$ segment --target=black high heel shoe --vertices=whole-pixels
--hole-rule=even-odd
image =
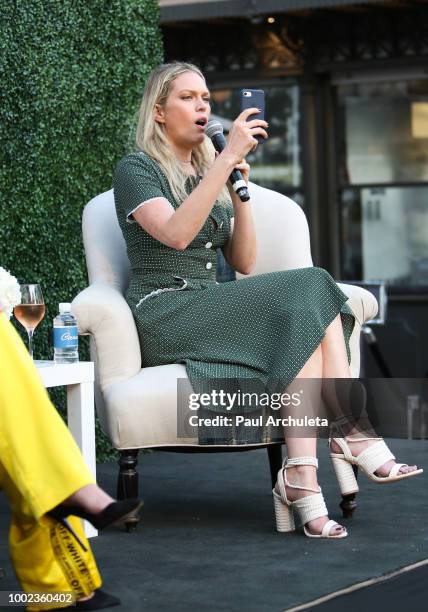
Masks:
[[[128,515],[135,514],[144,503],[137,499],[131,499],[127,500],[117,501],[111,503],[99,513],[89,513],[79,506],[68,506],[61,503],[46,514],[61,523],[73,536],[86,553],[87,549],[69,523],[66,519],[69,515],[77,516],[90,522],[96,529],[101,530],[111,524],[128,517]]]

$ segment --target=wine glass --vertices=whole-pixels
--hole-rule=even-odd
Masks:
[[[30,357],[33,358],[33,343],[32,339],[34,330],[43,318],[45,314],[45,305],[41,289],[39,284],[20,284],[21,298],[21,303],[14,307],[14,316],[26,330],[28,335],[28,341]]]

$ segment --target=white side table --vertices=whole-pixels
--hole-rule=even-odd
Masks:
[[[68,426],[82,453],[83,458],[96,479],[95,417],[94,410],[94,362],[79,362],[71,364],[56,364],[52,361],[35,360],[35,364],[43,383],[46,388],[61,386],[67,386],[67,418]],[[84,525],[86,537],[93,537],[97,535],[97,530],[85,520]]]

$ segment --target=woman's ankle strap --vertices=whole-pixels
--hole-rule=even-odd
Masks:
[[[343,415],[343,416],[337,418],[330,423],[330,434],[332,438],[335,432],[339,433],[339,437],[344,437],[344,431],[352,428],[355,421],[353,420],[351,415],[347,416]]]
[[[377,439],[375,431],[374,431],[368,416],[361,417],[357,420],[344,416],[330,423],[330,438],[334,438],[341,437],[347,439],[349,432],[353,431],[357,434],[368,436],[364,439]],[[367,427],[363,426],[367,423]]]
[[[357,432],[354,437],[349,436],[345,436],[345,438],[344,438],[346,442],[357,442],[368,441],[379,440],[383,440],[383,438],[381,437],[365,437],[363,436],[359,437]]]
[[[316,467],[318,470],[318,460],[316,457],[308,456],[303,456],[301,457],[297,457],[291,458],[285,457],[283,463],[283,467],[287,468],[290,467],[300,465],[308,465]]]

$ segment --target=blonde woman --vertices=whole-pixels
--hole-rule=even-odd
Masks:
[[[247,184],[251,170],[244,157],[257,146],[256,134],[267,138],[267,121],[250,118],[258,109],[247,109],[233,123],[225,149],[217,156],[204,130],[210,115],[210,94],[202,72],[192,64],[175,62],[158,66],[148,77],[141,105],[136,137],[137,151],[120,160],[114,174],[114,192],[117,215],[127,246],[132,275],[126,297],[134,316],[140,336],[143,366],[154,366],[176,362],[185,364],[193,389],[198,388],[201,380],[240,379],[257,379],[268,385],[278,379],[288,386],[296,377],[319,378],[350,377],[348,341],[354,324],[353,314],[346,305],[347,298],[325,270],[315,267],[271,273],[220,284],[216,282],[216,249],[220,246],[228,263],[242,274],[249,275],[256,261],[256,237],[250,202],[242,203],[227,181],[233,168],[240,169]],[[299,513],[306,535],[313,537],[343,538],[347,535],[346,528],[330,520],[317,481],[316,438],[295,438],[285,431],[288,455],[273,492],[278,530],[294,530],[293,509]],[[366,472],[386,480],[415,474],[416,466],[396,466],[383,441],[360,438],[347,447],[352,437],[332,439],[331,449],[342,463],[338,471],[349,468],[350,459],[376,444],[377,460],[371,462]]]

